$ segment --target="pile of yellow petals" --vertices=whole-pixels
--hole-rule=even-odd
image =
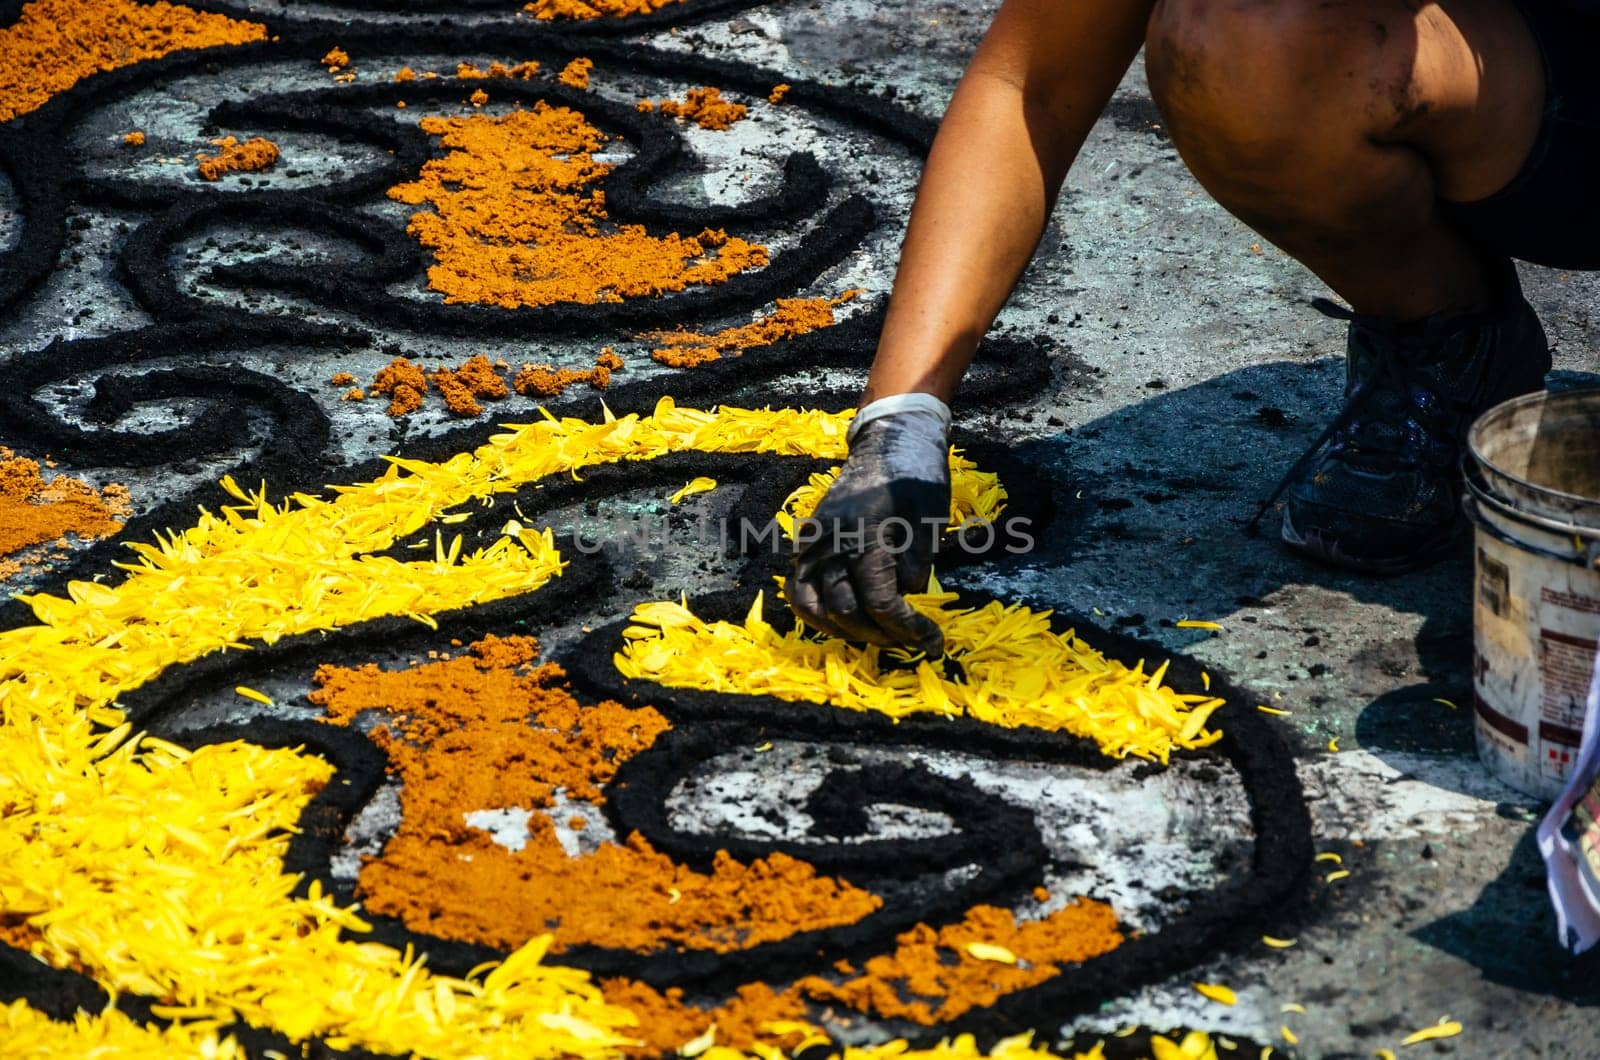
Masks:
[[[160,1029],[143,1027],[112,1008],[98,1014],[81,1013],[71,1022],[54,1022],[21,1002],[0,1006],[0,1040],[5,1041],[8,1057],[162,1057],[171,1060],[246,1060],[246,1052],[230,1037],[219,1037],[215,1025],[200,1023],[176,1024]],[[832,1056],[840,1060],[1104,1060],[1104,1051],[1098,1044],[1086,1052],[1056,1053],[1032,1044],[1032,1035],[1025,1034],[997,1042],[987,1053],[978,1047],[972,1035],[963,1035],[932,1047],[913,1049],[903,1039],[873,1046],[851,1046]],[[1181,1045],[1158,1036],[1153,1039],[1152,1060],[1215,1060],[1216,1054],[1203,1032],[1192,1032]],[[691,1055],[700,1060],[782,1060],[784,1054],[774,1047],[757,1045],[751,1055],[719,1045]],[[1198,1040],[1209,1052],[1192,1050]]]
[[[923,714],[971,718],[1007,728],[1026,727],[1065,732],[1095,741],[1103,753],[1118,758],[1132,755],[1165,763],[1174,748],[1193,749],[1216,743],[1222,733],[1204,727],[1223,699],[1201,695],[1181,694],[1162,684],[1167,664],[1146,675],[1143,662],[1132,668],[1102,655],[1070,631],[1058,634],[1050,628],[1049,613],[994,601],[977,608],[957,608],[955,594],[943,593],[935,583],[933,592],[908,598],[913,606],[939,624],[945,635],[947,652],[960,663],[965,679],[951,680],[942,661],[919,660],[913,668],[880,669],[880,648],[811,637],[801,626],[782,634],[762,619],[760,595],[743,623],[703,621],[683,603],[652,602],[636,608],[614,664],[622,675],[674,687],[781,698],[880,713],[896,719]]]
[[[996,474],[982,471],[957,448],[950,450],[951,492],[950,525],[945,532],[956,533],[968,522],[997,522],[1005,510],[1007,494]],[[837,478],[841,468],[835,467],[826,472],[814,474],[787,497],[777,518],[787,535],[793,538],[795,520],[809,517]]]
[[[551,535],[510,522],[495,543],[463,556],[461,542],[437,539],[433,557],[407,563],[375,554],[431,524],[552,475],[687,450],[843,457],[849,412],[681,409],[663,399],[652,415],[556,420],[508,428],[477,450],[437,462],[398,459],[376,480],[274,502],[224,481],[235,503],[201,515],[193,527],[140,546],[120,579],[71,583],[66,596],[27,597],[40,624],[0,631],[0,913],[23,921],[35,955],[54,966],[76,966],[112,991],[159,998],[159,1014],[179,1022],[167,1035],[177,1056],[191,1031],[204,1056],[227,1055],[205,1029],[241,1020],[301,1039],[317,1034],[333,1045],[431,1057],[614,1057],[634,1039],[635,1013],[609,1003],[584,971],[543,963],[547,939],[534,939],[503,962],[461,979],[433,974],[414,955],[359,938],[364,922],[314,887],[299,895],[281,863],[304,803],[335,777],[328,763],[304,753],[237,742],[186,749],[130,731],[116,697],[200,656],[393,615],[417,618],[536,590],[563,569]],[[55,1024],[19,1003],[6,1010],[7,1040],[63,1042],[58,1055],[89,1055],[92,1045],[150,1034],[112,1014]]]

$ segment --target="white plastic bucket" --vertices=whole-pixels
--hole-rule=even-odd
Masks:
[[[1492,773],[1520,791],[1546,799],[1556,798],[1575,763],[1581,739],[1586,701],[1600,634],[1600,388],[1555,394],[1537,393],[1513,399],[1484,413],[1470,430],[1465,509],[1476,527],[1474,700],[1476,739],[1480,757]]]

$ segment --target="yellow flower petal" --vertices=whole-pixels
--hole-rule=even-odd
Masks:
[[[701,476],[693,479],[674,493],[669,500],[673,504],[677,504],[685,498],[692,495],[708,492],[717,488],[718,484],[716,480],[708,477]]]
[[[1446,1017],[1441,1019],[1437,1024],[1423,1028],[1409,1035],[1401,1041],[1402,1046],[1408,1046],[1431,1040],[1453,1037],[1462,1033],[1463,1025],[1459,1022]]]
[[[967,942],[964,948],[966,953],[976,959],[1012,965],[1017,964],[1017,958],[1013,952],[1003,946],[977,941]]]

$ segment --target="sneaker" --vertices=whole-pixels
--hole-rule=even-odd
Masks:
[[[1312,304],[1328,315],[1348,321],[1346,401],[1343,410],[1288,473],[1262,511],[1285,495],[1281,538],[1291,548],[1337,566],[1373,573],[1397,573],[1425,566],[1448,552],[1462,530],[1460,460],[1469,427],[1481,412],[1512,397],[1542,388],[1551,360],[1544,330],[1522,293],[1510,259],[1491,263],[1492,308],[1478,314],[1432,317],[1408,326],[1352,312],[1320,298]]]

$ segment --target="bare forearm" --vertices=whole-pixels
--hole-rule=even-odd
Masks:
[[[898,393],[925,392],[947,400],[1033,253],[1069,167],[1143,39],[1152,0],[1005,0],[950,104],[931,151],[913,209],[888,310],[863,402]]]
[[[1049,142],[1061,139],[1059,132],[1045,127],[1050,119],[1027,106],[1017,86],[981,75],[964,79],[944,119],[926,165],[902,249],[897,275],[864,402],[886,394],[926,391],[948,400],[978,345],[1032,255],[1071,158],[1062,144],[1050,151]]]

